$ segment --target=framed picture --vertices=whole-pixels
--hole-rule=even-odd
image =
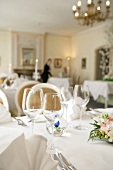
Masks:
[[[54,59],[54,67],[57,68],[61,68],[62,66],[62,59]]]
[[[31,48],[22,48],[22,56],[23,64],[21,65],[26,66],[34,66],[35,64],[35,49]]]
[[[82,69],[86,69],[86,58],[82,58],[82,62],[81,65]]]

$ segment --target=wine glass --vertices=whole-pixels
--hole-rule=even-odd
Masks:
[[[54,126],[55,122],[58,122],[61,117],[62,117],[63,113],[63,107],[61,103],[61,98],[59,94],[57,93],[46,93],[44,97],[43,109],[43,113],[46,119],[51,123],[52,129],[52,139],[49,145],[48,146],[48,151],[49,153],[53,153],[55,150],[56,149],[53,143],[53,138],[54,134],[56,131],[55,127]]]
[[[68,125],[68,112],[67,114],[69,104],[73,102],[74,101],[73,98],[73,87],[69,86],[71,87],[62,87],[60,91],[62,99],[62,103],[65,109],[65,118]]]
[[[33,134],[34,125],[35,121],[39,116],[42,112],[43,110],[43,93],[42,89],[37,89],[35,90],[31,88],[25,88],[24,90],[22,103],[22,107],[23,111],[28,117],[32,122],[32,132]]]
[[[88,86],[80,85],[75,85],[74,92],[74,97],[76,105],[79,107],[80,111],[79,125],[75,127],[75,128],[79,130],[83,130],[87,129],[87,127],[82,125],[81,121],[82,123],[82,108],[86,106],[89,101],[89,90]]]

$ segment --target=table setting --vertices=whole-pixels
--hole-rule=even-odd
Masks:
[[[45,169],[54,170],[96,170],[112,170],[113,164],[112,160],[113,156],[112,148],[113,146],[111,141],[111,143],[105,140],[101,140],[100,138],[93,138],[91,132],[94,128],[94,122],[99,115],[99,120],[103,119],[102,115],[104,115],[105,121],[104,126],[101,127],[101,131],[98,130],[104,138],[103,131],[107,129],[104,128],[105,124],[110,125],[108,131],[111,130],[112,131],[112,124],[113,120],[112,118],[113,108],[101,109],[96,109],[92,111],[86,111],[86,105],[84,108],[82,114],[82,125],[88,128],[85,130],[79,130],[75,128],[80,124],[79,119],[80,117],[78,113],[80,111],[75,102],[73,107],[69,105],[67,112],[67,119],[69,118],[68,123],[73,126],[67,126],[65,130],[62,134],[55,136],[53,132],[53,140],[52,138],[52,134],[48,132],[46,127],[47,117],[52,120],[55,118],[55,123],[52,123],[52,127],[58,128],[58,124],[55,124],[59,121],[66,118],[57,114],[60,107],[56,107],[55,116],[54,118],[50,113],[49,118],[48,116],[48,112],[40,113],[38,118],[36,119],[33,128],[32,132],[32,121],[30,117],[26,115],[26,116],[19,117],[13,118],[9,112],[4,108],[4,112],[2,112],[3,109],[0,105],[0,110],[1,114],[0,119],[0,132],[1,130],[0,139],[0,166],[3,170],[7,170],[12,170],[20,163],[22,167],[15,168],[18,170],[27,168],[29,170],[34,170],[38,168],[38,170],[47,170]],[[47,152],[48,142],[51,142],[51,138],[55,148],[55,153],[51,154]],[[34,97],[29,96],[29,100],[26,101],[27,105],[27,109],[32,109],[30,106],[30,99],[34,100]],[[17,119],[21,119],[26,125],[19,124]],[[55,94],[54,98],[57,102],[56,106],[58,106],[58,99]],[[48,104],[46,110],[46,104],[44,107],[46,111],[51,108]],[[110,136],[106,136],[106,139],[112,139],[112,132]],[[13,162],[8,155],[15,157]],[[10,165],[8,168],[5,162],[6,162]],[[21,160],[21,150],[23,156]],[[73,119],[72,114],[76,116]],[[47,95],[44,102],[46,103]],[[32,95],[32,91],[28,94]]]

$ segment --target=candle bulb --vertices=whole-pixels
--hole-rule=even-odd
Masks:
[[[35,62],[35,79],[37,79],[37,78],[38,74],[37,76],[38,70],[38,59],[36,59]]]

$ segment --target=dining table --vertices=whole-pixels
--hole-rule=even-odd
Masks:
[[[53,140],[55,147],[60,148],[61,151],[65,158],[78,170],[112,170],[113,168],[113,153],[112,148],[113,150],[113,144],[108,143],[104,141],[95,140],[93,141],[88,141],[89,136],[91,129],[92,131],[92,126],[90,123],[93,121],[92,118],[93,115],[91,111],[90,112],[86,112],[86,113],[82,118],[82,124],[86,126],[87,126],[87,130],[76,130],[76,128],[75,128],[78,124],[79,123],[79,119],[71,120],[67,129],[61,136],[53,137]],[[35,122],[34,128],[34,132],[32,134],[32,123],[27,123],[26,122],[27,126],[23,126],[18,124],[16,120],[12,118],[12,121],[5,123],[0,124],[0,132],[1,130],[0,139],[0,158],[3,154],[2,153],[6,150],[11,142],[15,143],[17,138],[21,135],[24,134],[25,138],[26,139],[33,136],[34,135],[38,135],[43,137],[50,141],[52,138],[51,134],[49,134],[46,128],[46,120],[45,118],[42,114]],[[35,152],[35,146],[33,141],[31,141],[32,147],[31,145],[32,151],[33,152]],[[23,117],[19,117],[23,120],[27,122],[28,118],[25,116]],[[1,160],[9,158],[10,153],[9,155],[5,155]],[[41,152],[40,145],[37,151],[40,150],[40,156],[43,151]],[[12,152],[11,151],[10,149],[8,153]],[[15,152],[16,155],[19,152]],[[40,139],[38,138],[37,142]],[[39,170],[38,168],[37,166],[37,170]],[[40,170],[44,170],[43,168]],[[51,170],[49,169],[45,168],[48,170]],[[55,168],[52,169],[55,170]],[[112,110],[113,112],[113,107]],[[17,147],[18,149],[18,144]]]
[[[94,100],[97,100],[100,96],[104,97],[104,103],[106,109],[108,106],[108,101],[110,98],[110,96],[113,96],[113,83],[112,81],[98,80],[85,80],[84,83],[84,85],[89,87],[89,90]]]
[[[65,78],[61,77],[63,78],[57,77],[51,77],[48,79],[48,83],[52,84],[60,88],[63,87],[70,87],[68,86],[72,85],[72,82],[71,78],[66,77],[68,78]]]

